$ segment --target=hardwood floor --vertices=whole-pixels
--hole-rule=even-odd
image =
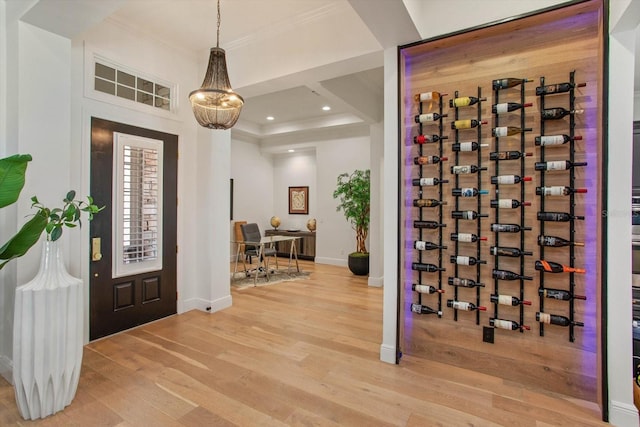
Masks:
[[[591,403],[522,387],[498,378],[406,355],[399,366],[379,362],[382,318],[382,288],[368,288],[365,278],[352,276],[346,268],[304,262],[303,269],[313,271],[309,279],[232,291],[234,307],[212,314],[194,311],[168,318],[91,343],[85,347],[82,373],[76,399],[64,411],[43,420],[27,423],[18,414],[11,385],[0,379],[0,425],[79,426],[413,426],[601,426],[598,409]]]

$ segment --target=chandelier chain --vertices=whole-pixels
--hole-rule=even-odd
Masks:
[[[216,47],[219,48],[219,41],[220,25],[221,21],[220,10],[220,0],[218,0],[217,3],[217,36]]]

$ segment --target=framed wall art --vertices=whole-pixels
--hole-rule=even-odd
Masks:
[[[299,187],[289,187],[289,214],[308,214],[309,188],[308,186],[303,186]]]

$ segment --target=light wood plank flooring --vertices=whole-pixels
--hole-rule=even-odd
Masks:
[[[40,421],[28,422],[22,420],[15,405],[12,386],[0,379],[0,425],[83,426],[420,426],[601,426],[598,409],[593,404],[531,389],[493,377],[405,355],[399,366],[379,362],[382,324],[382,288],[368,288],[365,278],[352,276],[347,269],[304,262],[303,269],[312,271],[310,279],[233,291],[233,307],[213,314],[194,311],[164,319],[90,344],[85,347],[82,374],[76,399],[64,411]]]

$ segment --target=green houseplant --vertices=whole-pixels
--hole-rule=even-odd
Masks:
[[[337,207],[337,211],[343,211],[346,218],[351,224],[356,233],[356,251],[349,255],[349,267],[352,272],[357,275],[367,275],[369,271],[369,254],[366,247],[366,239],[368,234],[370,219],[370,169],[365,170],[356,170],[350,174],[346,173],[340,174],[337,178],[337,185],[333,195],[334,199],[338,199],[339,203]]]

